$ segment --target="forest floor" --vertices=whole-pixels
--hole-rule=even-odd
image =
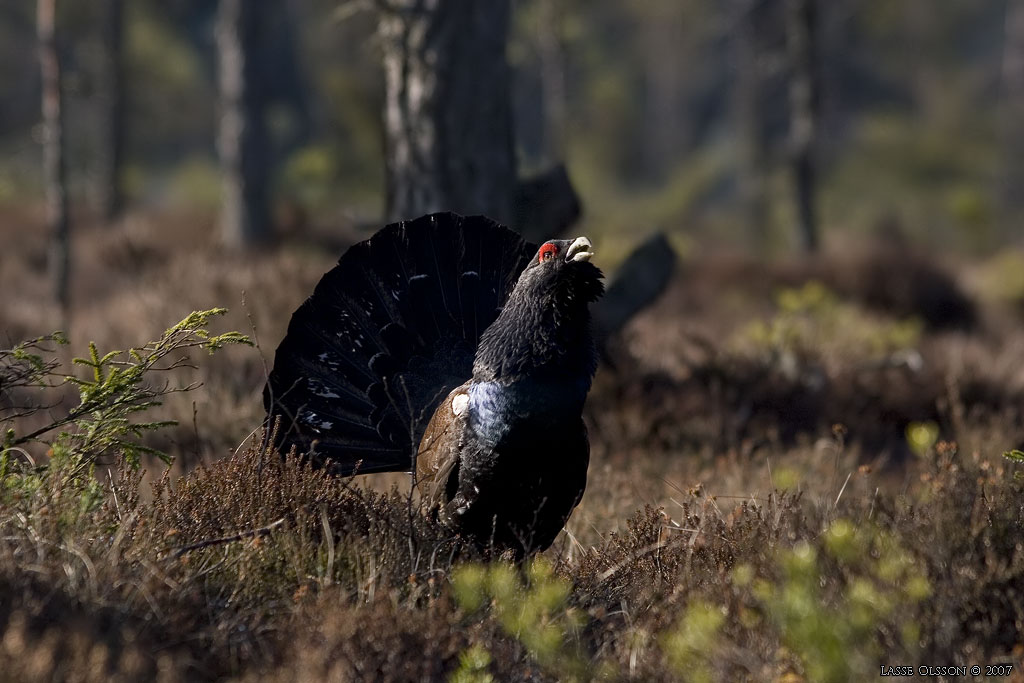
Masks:
[[[0,667],[13,680],[715,680],[843,681],[875,678],[884,666],[967,666],[967,678],[985,679],[987,664],[1013,664],[1008,680],[1024,680],[1024,466],[1002,455],[1024,445],[1024,252],[1008,251],[989,259],[946,259],[906,246],[845,239],[816,259],[760,260],[721,249],[682,259],[669,291],[614,340],[587,403],[592,459],[587,494],[552,548],[522,568],[479,557],[413,511],[402,476],[337,480],[261,449],[262,385],[290,315],[357,232],[331,238],[295,235],[273,248],[238,256],[215,249],[210,216],[134,215],[113,229],[87,225],[76,234],[69,347],[75,356],[145,344],[194,310],[230,308],[212,331],[239,330],[258,343],[191,355],[192,366],[161,377],[177,384],[202,383],[193,391],[168,394],[152,416],[179,423],[147,435],[145,443],[176,458],[169,469],[153,458],[135,473],[108,449],[94,469],[79,467],[73,441],[50,443],[51,467],[33,467],[42,451],[7,451],[0,463]],[[46,242],[37,213],[0,210],[0,350],[63,327],[45,276]],[[47,411],[1,424],[23,435],[76,404],[73,391]]]

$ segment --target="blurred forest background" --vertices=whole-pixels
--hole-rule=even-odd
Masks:
[[[809,112],[817,222],[826,242],[841,231],[861,232],[897,223],[905,235],[937,247],[985,252],[1016,236],[1024,197],[1024,8],[1020,1],[844,0],[815,4],[808,74],[793,58],[792,4],[778,0],[667,0],[644,2],[518,0],[512,3],[508,42],[517,162],[522,176],[565,162],[583,207],[585,229],[615,243],[628,243],[657,227],[687,240],[726,242],[773,253],[802,244],[790,168],[805,135],[794,118]],[[96,2],[57,2],[56,45],[62,69],[68,197],[74,210],[111,218],[127,210],[215,215],[224,196],[216,142],[223,97],[218,94],[218,52],[232,49],[218,33],[216,0],[105,0]],[[266,133],[267,204],[276,234],[380,224],[385,214],[385,54],[389,46],[372,1],[290,0],[251,5],[254,36],[241,41],[256,89],[246,101]],[[40,95],[35,2],[10,0],[0,11],[0,205],[22,207],[42,202]],[[812,79],[808,112],[794,111],[794,79]]]
[[[1016,663],[1011,681],[1024,681],[1024,232],[1024,0],[0,0],[0,597],[0,670],[11,680],[435,680],[850,681],[876,676],[880,665]],[[291,314],[345,249],[389,221],[444,209],[492,215],[539,241],[566,232],[589,235],[610,288],[593,310],[604,358],[584,410],[592,449],[586,494],[553,547],[523,571],[486,560],[411,507],[406,476],[362,485],[287,461],[261,444],[262,386]],[[205,328],[216,306],[231,309],[215,327],[250,334],[214,337],[215,358]],[[149,448],[174,458],[173,471],[148,456],[135,467]],[[42,336],[62,328],[71,344]]]
[[[676,430],[696,445],[733,444],[754,433],[759,409],[772,413],[765,429],[792,436],[862,419],[854,439],[877,437],[904,452],[903,429],[915,420],[952,424],[937,405],[951,376],[983,384],[970,400],[997,408],[1024,383],[1017,367],[1018,312],[1024,309],[1024,254],[1018,249],[1024,197],[1024,1],[748,0],[626,3],[540,0],[477,3],[197,0],[13,1],[0,8],[0,238],[0,333],[10,344],[63,328],[75,346],[91,339],[110,349],[154,337],[189,311],[230,306],[229,325],[261,334],[261,358],[234,351],[195,374],[208,385],[196,408],[184,399],[166,409],[184,424],[165,446],[192,461],[216,457],[259,423],[262,380],[291,313],[346,246],[390,221],[439,210],[490,214],[539,241],[569,230],[590,236],[613,286],[595,313],[607,361],[618,351],[639,364],[632,377],[669,377],[657,414],[694,423]],[[874,376],[866,387],[843,391],[863,370],[894,365],[921,369],[907,377]],[[924,366],[892,359],[893,353],[923,354]],[[645,317],[636,313],[666,290],[661,306]],[[881,401],[866,413],[858,402],[865,393]],[[720,380],[736,395],[721,398]],[[829,408],[820,396],[842,396]]]
[[[195,424],[173,436],[177,455],[191,439],[191,461],[219,454],[259,422],[262,379],[291,312],[346,246],[390,221],[439,210],[490,214],[538,241],[568,230],[591,237],[613,285],[595,313],[607,360],[617,347],[647,371],[671,377],[666,406],[695,387],[698,406],[718,390],[716,363],[752,362],[730,379],[737,402],[712,420],[699,409],[700,433],[730,444],[750,433],[760,407],[783,419],[782,434],[809,432],[863,417],[862,439],[881,429],[889,446],[912,421],[943,420],[937,401],[950,374],[993,379],[998,396],[1012,395],[1024,378],[1005,369],[1017,353],[1015,320],[1024,300],[1024,256],[1016,247],[1024,200],[1024,1],[749,0],[627,3],[538,0],[478,3],[197,0],[73,2],[16,0],[0,7],[0,180],[0,333],[12,343],[60,329],[111,349],[155,335],[189,311],[231,306],[229,325],[262,333],[261,356],[216,363],[198,373],[210,394],[196,406],[171,405],[175,418]],[[929,389],[915,393],[889,376],[872,379],[878,397],[906,404],[881,408],[875,425],[850,393],[829,410],[814,396],[826,378],[830,397],[846,384],[841,374],[904,363],[885,354],[924,353]],[[670,293],[647,322],[635,313],[667,288]],[[751,385],[767,391],[750,406]]]

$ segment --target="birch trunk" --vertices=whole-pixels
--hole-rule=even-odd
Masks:
[[[70,232],[68,212],[61,83],[61,72],[56,39],[56,0],[37,0],[37,30],[41,76],[41,105],[43,124],[43,165],[47,224],[51,235],[49,266],[53,282],[55,297],[62,311],[63,326],[67,332],[69,310]]]
[[[265,10],[264,0],[221,0],[217,19],[216,38],[219,63],[220,115],[217,143],[223,172],[223,190],[221,224],[221,240],[229,247],[249,247],[269,241],[271,229],[268,213],[268,173],[269,153],[262,87],[259,69],[260,60],[256,52],[261,44],[262,14]]]
[[[385,114],[387,195],[386,211],[389,221],[411,218],[430,212],[450,210],[465,214],[484,214],[507,224],[512,220],[516,175],[509,84],[510,75],[505,53],[510,17],[510,0],[396,0],[380,10],[379,35],[383,43],[386,90]]]
[[[789,92],[790,118],[790,151],[800,246],[807,252],[816,252],[819,240],[816,207],[816,192],[817,178],[814,154],[817,128],[818,85],[815,70],[816,0],[787,0],[786,34],[791,73]]]
[[[119,217],[124,207],[124,202],[121,179],[124,151],[125,130],[124,103],[124,75],[122,51],[123,41],[123,0],[105,0],[105,11],[103,31],[106,53],[104,61],[103,89],[105,113],[102,123],[103,129],[102,137],[104,148],[101,160],[101,209],[106,220],[110,223]]]

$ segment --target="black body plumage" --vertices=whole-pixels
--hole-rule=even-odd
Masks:
[[[589,448],[581,412],[596,366],[587,305],[602,294],[601,272],[589,262],[589,241],[552,241],[538,249],[487,218],[437,214],[389,226],[348,250],[293,316],[263,396],[270,416],[281,417],[280,446],[293,446],[340,474],[416,470],[420,492],[445,522],[480,545],[520,554],[549,546],[580,498],[585,487]]]

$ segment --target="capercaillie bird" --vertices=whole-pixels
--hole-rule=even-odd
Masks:
[[[589,305],[603,295],[602,272],[589,261],[593,254],[589,239],[551,240],[538,247],[489,219],[441,213],[390,225],[349,249],[293,315],[263,394],[270,419],[280,418],[278,444],[283,450],[292,447],[340,475],[410,470],[427,508],[453,530],[480,547],[521,556],[550,546],[584,493],[590,449],[581,411],[598,363],[590,328]]]

